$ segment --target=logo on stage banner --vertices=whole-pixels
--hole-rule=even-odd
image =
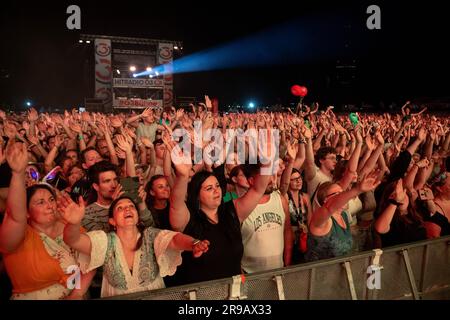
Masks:
[[[111,41],[108,39],[95,39],[95,97],[104,101],[105,107],[110,108],[112,103],[112,76],[111,53]]]
[[[173,71],[173,67],[172,63],[173,59],[173,44],[169,43],[158,43],[158,65],[164,65],[164,94],[163,92],[164,98],[164,107],[171,106],[173,105],[173,79],[172,75]]]

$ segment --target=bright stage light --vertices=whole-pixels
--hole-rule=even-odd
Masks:
[[[132,65],[133,66],[130,66],[129,70],[132,72],[136,71],[136,67]]]
[[[83,43],[83,40],[79,40],[79,43]]]
[[[90,40],[86,40],[86,43],[89,44],[90,44],[91,41]]]
[[[254,108],[255,106],[256,105],[252,102],[251,101],[248,105],[249,108]]]
[[[159,76],[159,72],[156,71],[155,74],[157,76]]]
[[[147,72],[151,72],[152,70],[152,68],[151,67],[147,67],[146,70]]]
[[[26,104],[29,108],[31,106],[31,102],[27,101]]]
[[[136,78],[138,76],[135,74],[133,74],[133,77]]]
[[[178,46],[174,46],[174,49],[177,50],[179,49]]]
[[[117,74],[121,75],[119,74],[121,74],[119,69],[116,69]]]

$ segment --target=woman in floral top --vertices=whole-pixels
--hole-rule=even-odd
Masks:
[[[109,211],[110,217],[109,221],[115,231],[108,233],[101,231],[93,231],[86,234],[80,233],[80,224],[84,214],[84,203],[80,199],[80,206],[73,202],[68,196],[64,196],[60,203],[62,214],[67,223],[64,233],[64,241],[75,250],[90,256],[90,260],[85,270],[89,271],[102,266],[104,270],[101,293],[101,297],[106,297],[142,291],[158,289],[165,287],[162,277],[175,274],[177,266],[181,264],[181,251],[193,251],[194,257],[199,257],[208,250],[209,240],[200,241],[184,234],[166,230],[162,230],[150,227],[145,229],[141,228],[135,203],[129,197],[120,197],[111,204]]]

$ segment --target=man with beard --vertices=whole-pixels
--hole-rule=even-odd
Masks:
[[[291,264],[291,257],[293,241],[293,237],[288,208],[288,200],[286,196],[282,196],[278,190],[275,190],[276,184],[276,176],[273,176],[266,189],[265,193],[254,210],[243,222],[241,227],[242,239],[244,247],[244,252],[241,264],[244,271],[250,273],[280,268]],[[246,165],[244,171],[251,188],[255,182],[255,177],[259,171],[259,165]]]

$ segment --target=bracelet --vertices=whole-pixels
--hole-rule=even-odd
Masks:
[[[388,201],[389,203],[394,205],[397,206],[403,205],[404,204],[396,201],[397,200],[392,199],[388,199]]]
[[[201,242],[201,240],[195,239],[192,241],[192,248],[193,250],[195,246]]]

